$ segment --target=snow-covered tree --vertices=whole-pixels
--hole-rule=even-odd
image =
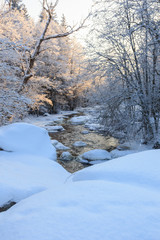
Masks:
[[[48,109],[52,112],[56,104],[66,105],[74,98],[73,96],[72,85],[75,90],[76,83],[80,90],[79,82],[80,78],[80,70],[76,71],[76,63],[77,65],[77,69],[80,69],[80,62],[78,59],[79,50],[77,50],[77,58],[73,48],[73,41],[68,37],[74,32],[81,28],[83,24],[78,27],[69,28],[60,24],[54,19],[55,15],[55,8],[58,2],[56,1],[55,5],[49,5],[46,0],[43,0],[43,9],[40,20],[35,26],[34,22],[29,18],[26,18],[25,12],[17,6],[21,6],[21,1],[8,1],[10,9],[6,11],[7,7],[1,10],[0,27],[0,63],[1,83],[0,91],[2,96],[0,100],[1,124],[15,119],[21,117],[22,119],[28,111],[37,113],[47,111]]]
[[[160,74],[159,70],[160,64],[160,44],[159,40],[160,36],[160,23],[159,19],[160,5],[157,0],[141,0],[137,1],[129,0],[105,0],[101,1],[95,1],[95,10],[93,14],[94,25],[92,28],[90,37],[93,40],[88,44],[92,53],[92,64],[97,72],[105,82],[106,89],[105,100],[106,115],[105,117],[107,125],[112,122],[116,131],[121,130],[125,134],[138,134],[138,132],[143,132],[144,143],[153,140],[157,141],[159,130],[159,121],[160,113],[158,105],[160,97],[159,91],[160,89]]]
[[[64,15],[60,25],[52,16],[52,20],[47,28],[46,35],[54,36],[46,41],[42,41],[40,48],[40,53],[36,58],[35,65],[34,63],[35,74],[43,77],[47,77],[50,83],[45,90],[47,92],[48,98],[52,100],[53,105],[50,110],[55,112],[58,106],[61,107],[67,107],[73,108],[73,99],[75,99],[74,94],[75,90],[71,91],[72,87],[75,89],[76,84],[79,84],[81,63],[83,58],[82,55],[82,48],[80,44],[76,43],[75,39],[70,37],[70,28],[67,24]],[[46,22],[48,18],[47,12],[42,11],[41,15],[40,20],[37,25],[37,31],[36,35],[39,36],[41,31],[46,27]],[[61,37],[56,37],[58,32],[62,33]],[[55,16],[55,11],[53,15]]]
[[[36,43],[33,50],[30,51],[30,54],[27,61],[27,66],[24,73],[22,86],[21,87],[19,91],[23,91],[23,90],[25,86],[28,82],[32,76],[32,71],[34,67],[38,56],[40,55],[41,51],[42,44],[52,39],[57,39],[66,37],[77,31],[81,28],[82,28],[86,19],[77,27],[71,27],[66,31],[59,32],[55,34],[53,33],[49,34],[49,30],[50,26],[54,20],[53,17],[54,17],[55,9],[58,3],[58,0],[53,5],[52,3],[48,4],[47,0],[44,0],[43,3],[43,10],[45,10],[46,15],[46,19],[45,24],[40,36],[37,39]]]
[[[1,116],[0,120],[0,124],[4,123],[15,118],[23,117],[27,113],[30,100],[28,99],[26,94],[22,95],[18,94],[18,90],[20,86],[23,71],[28,47],[32,46],[31,45],[33,32],[34,32],[33,22],[25,17],[25,15],[17,10],[13,10],[6,12],[0,20],[0,73],[1,83],[0,90],[1,94],[0,107]]]

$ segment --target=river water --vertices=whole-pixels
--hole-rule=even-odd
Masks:
[[[65,162],[60,160],[60,156],[64,150],[57,150],[57,152],[58,162],[65,168],[70,172],[74,172],[81,169],[85,167],[87,167],[87,165],[79,163],[80,162],[75,161],[76,158],[83,153],[93,149],[104,149],[110,151],[114,149],[115,149],[118,144],[118,140],[114,138],[109,136],[105,136],[101,133],[96,131],[96,132],[86,129],[84,124],[82,125],[75,125],[71,124],[70,120],[70,118],[78,114],[74,114],[74,115],[66,117],[62,123],[61,125],[65,130],[63,131],[50,134],[51,139],[53,139],[57,140],[66,146],[70,148],[70,149],[66,151],[69,151],[75,159],[72,161],[65,161]],[[88,145],[84,147],[74,147],[73,144],[77,141],[82,141],[84,142]],[[85,134],[81,133],[85,130],[88,130],[89,134]],[[79,116],[83,115],[83,113],[78,113]]]

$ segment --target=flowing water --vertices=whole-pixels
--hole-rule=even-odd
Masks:
[[[118,141],[114,138],[113,137],[105,136],[103,134],[92,131],[89,130],[84,127],[84,125],[75,125],[71,124],[70,119],[73,115],[66,118],[62,124],[61,124],[65,130],[61,132],[54,133],[50,133],[51,139],[53,139],[57,140],[66,146],[70,148],[70,149],[66,151],[69,151],[75,159],[72,161],[65,161],[65,162],[60,160],[60,156],[64,150],[59,150],[57,151],[58,161],[60,164],[70,172],[74,172],[87,166],[89,165],[78,163],[80,162],[75,161],[76,158],[83,153],[93,149],[104,149],[110,151],[114,149],[118,145]],[[73,144],[77,141],[82,141],[84,142],[88,145],[84,147],[74,147]],[[88,130],[89,132],[90,133],[86,134],[81,133],[85,130]],[[79,116],[83,114],[81,113],[80,112]]]

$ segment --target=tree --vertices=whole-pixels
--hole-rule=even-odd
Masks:
[[[44,0],[43,5],[44,14],[40,21],[36,26],[30,18],[27,19],[22,11],[16,8],[8,10],[8,7],[1,9],[0,28],[0,80],[1,84],[0,89],[0,110],[1,114],[0,119],[0,124],[4,124],[9,121],[12,121],[18,118],[22,118],[26,115],[28,111],[39,113],[39,112],[43,113],[48,111],[49,108],[51,113],[56,103],[63,105],[67,105],[72,100],[73,96],[72,86],[76,89],[76,83],[73,81],[76,80],[78,88],[80,88],[78,81],[81,79],[76,76],[76,63],[79,69],[80,67],[80,62],[74,60],[76,55],[73,51],[72,42],[69,38],[70,34],[82,27],[83,23],[78,27],[69,28],[64,29],[57,21],[54,21],[55,11],[56,2],[54,6],[50,5]],[[17,4],[21,2],[18,0]]]
[[[23,118],[27,113],[29,104],[31,104],[31,100],[29,98],[26,94],[21,95],[17,93],[17,90],[21,84],[21,80],[25,55],[24,53],[26,52],[27,46],[31,46],[31,43],[33,40],[32,36],[34,32],[34,26],[31,20],[27,20],[23,14],[17,10],[13,10],[6,12],[0,20],[0,79],[1,83],[0,88],[0,124],[4,124],[9,121],[13,121],[15,119],[19,118]]]
[[[14,10],[15,9],[19,10],[21,8],[22,4],[22,0],[5,0],[5,4],[6,4],[10,7],[8,8]]]
[[[25,5],[22,1],[23,0],[5,0],[5,5],[8,6],[10,12],[10,10],[17,10],[21,12],[23,12],[23,13],[26,17],[27,19],[28,17],[28,13],[27,9]]]
[[[70,36],[60,38],[52,39],[46,42],[43,42],[41,46],[41,54],[37,57],[34,69],[35,69],[34,78],[36,75],[44,77],[48,79],[50,83],[44,91],[47,91],[48,97],[53,103],[49,111],[52,112],[56,112],[58,108],[72,109],[76,106],[77,98],[79,94],[78,93],[82,92],[80,86],[82,81],[81,77],[83,72],[82,66],[83,58],[83,48],[75,39]],[[57,21],[53,21],[48,28],[47,34],[56,34],[56,32],[67,32],[67,24],[58,24]],[[39,35],[42,28],[44,28],[45,20],[41,20],[37,25],[37,36]]]
[[[66,37],[79,30],[83,26],[86,19],[76,28],[74,27],[69,29],[68,31],[55,34],[47,35],[49,27],[53,19],[53,14],[54,16],[55,9],[58,3],[58,0],[56,1],[54,5],[52,3],[48,4],[47,0],[44,0],[43,3],[43,10],[45,10],[47,15],[47,19],[43,30],[41,35],[38,40],[37,40],[35,45],[34,50],[29,51],[29,57],[27,60],[27,66],[24,73],[23,82],[19,92],[21,92],[32,76],[32,70],[35,64],[35,62],[37,58],[41,52],[41,47],[42,43],[48,41],[52,39],[61,38],[62,38]]]
[[[105,120],[111,119],[115,121],[109,121],[116,124],[125,133],[131,133],[130,129],[131,125],[134,136],[139,132],[143,133],[144,142],[148,142],[152,140],[157,141],[159,130],[159,122],[160,114],[158,104],[160,97],[159,91],[160,89],[160,76],[159,72],[160,60],[159,61],[160,55],[159,49],[160,49],[159,39],[160,35],[159,28],[160,22],[158,18],[159,14],[160,6],[157,0],[139,0],[141,1],[122,0],[116,1],[108,0],[96,1],[94,15],[93,13],[94,25],[91,31],[92,37],[94,33],[95,39],[89,45],[92,52],[92,57],[97,64],[96,67],[97,72],[102,75],[105,80],[106,87],[111,93],[108,98],[106,96],[106,102],[108,109],[106,109],[107,115]],[[116,83],[118,87],[117,91],[113,91],[112,86]]]

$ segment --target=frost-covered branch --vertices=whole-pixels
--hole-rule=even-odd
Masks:
[[[66,37],[78,31],[83,27],[84,27],[85,22],[89,16],[88,16],[82,21],[78,27],[73,27],[68,31],[60,33],[47,36],[47,31],[51,22],[53,19],[53,14],[54,10],[58,3],[58,0],[56,1],[54,5],[53,6],[51,2],[50,6],[47,1],[48,0],[44,0],[43,3],[43,9],[47,14],[47,20],[42,33],[40,37],[37,41],[32,54],[29,56],[27,67],[25,71],[21,88],[19,90],[20,93],[24,88],[27,83],[28,83],[29,79],[33,76],[32,71],[33,68],[38,55],[41,53],[40,49],[43,42],[46,41],[53,39]]]

